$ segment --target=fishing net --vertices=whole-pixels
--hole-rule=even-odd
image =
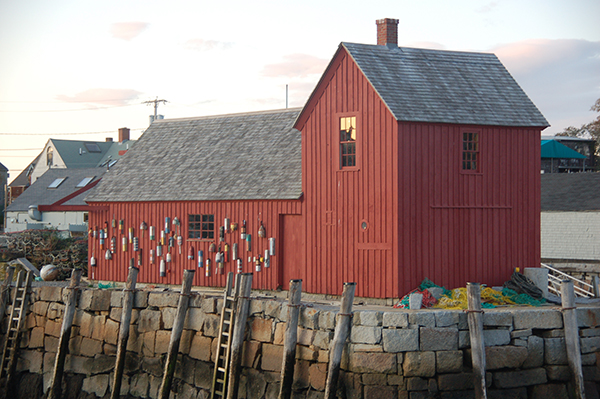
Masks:
[[[515,305],[539,306],[545,303],[544,298],[538,299],[533,298],[527,294],[520,294],[515,291],[508,288],[503,288],[502,291],[495,290],[489,287],[482,287],[481,294],[482,308],[494,308],[498,306]],[[467,295],[467,291],[465,287],[451,290],[451,294],[442,296],[434,306],[435,308],[448,309],[468,309]]]

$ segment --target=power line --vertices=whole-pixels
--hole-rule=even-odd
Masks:
[[[18,113],[32,113],[41,112],[39,113],[48,112],[65,112],[82,111],[103,110],[117,108],[128,107],[133,106],[139,104],[129,104],[127,105],[112,106],[102,107],[92,107],[75,109],[61,110],[17,110],[13,111],[9,110],[0,110],[0,112],[13,113],[11,112]]]
[[[36,150],[38,151],[44,149],[42,148],[36,148],[18,149],[4,149],[0,148],[0,151],[23,151]]]
[[[115,130],[110,130],[112,131],[90,132],[67,133],[0,133],[0,135],[16,135],[37,136],[54,136],[77,135],[85,135],[102,134],[106,134],[115,133]],[[147,128],[134,128],[129,131],[135,131],[144,130]]]

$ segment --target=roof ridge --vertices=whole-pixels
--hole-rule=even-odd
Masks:
[[[291,108],[288,108],[272,110],[266,110],[245,112],[211,115],[192,117],[175,118],[155,120],[153,123],[161,123],[179,121],[185,121],[207,119],[223,118],[235,116],[239,116],[268,114],[283,113],[297,111],[301,111],[303,107],[295,107]]]

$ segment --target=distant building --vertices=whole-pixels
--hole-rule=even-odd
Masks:
[[[7,196],[6,197],[8,174],[8,169],[0,162],[0,215],[2,215],[2,220],[0,220],[0,224],[4,224],[3,212],[5,207]]]
[[[542,150],[541,170],[545,173],[569,173],[590,171],[596,169],[596,161],[595,152],[597,144],[595,140],[574,137],[560,136],[541,136]],[[547,144],[555,145],[551,142],[557,143],[561,146],[567,147],[564,149],[560,149],[551,156],[549,152],[544,153],[544,146],[551,146]]]
[[[33,229],[53,229],[74,232],[86,232],[88,228],[88,215],[89,207],[84,201],[85,196],[94,188],[106,172],[106,168],[100,167],[93,168],[80,168],[72,169],[64,168],[48,170],[7,207],[5,232],[15,232]]]
[[[135,141],[130,140],[130,129],[121,127],[118,131],[118,142],[114,142],[112,138],[107,138],[105,142],[99,141],[65,140],[49,139],[42,151],[11,183],[8,190],[9,204],[13,202],[16,198],[49,169],[66,168],[72,169],[76,168],[111,167],[134,145]]]

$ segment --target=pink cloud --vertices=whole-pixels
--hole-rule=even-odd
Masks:
[[[266,65],[263,70],[263,75],[269,77],[278,77],[303,78],[309,76],[309,75],[322,74],[329,60],[318,58],[310,55],[297,53],[284,56],[284,62]]]
[[[113,37],[124,40],[129,41],[133,39],[142,33],[150,24],[143,22],[118,22],[111,25],[110,31]]]
[[[60,101],[74,103],[83,103],[113,106],[121,106],[128,105],[133,100],[139,97],[142,93],[138,91],[130,89],[119,89],[97,88],[86,90],[71,96],[67,95],[59,95],[55,98]]]
[[[198,38],[194,39],[187,40],[183,45],[185,49],[196,51],[206,51],[218,49],[227,49],[232,47],[232,43],[228,42],[224,42],[213,40],[209,40]]]

